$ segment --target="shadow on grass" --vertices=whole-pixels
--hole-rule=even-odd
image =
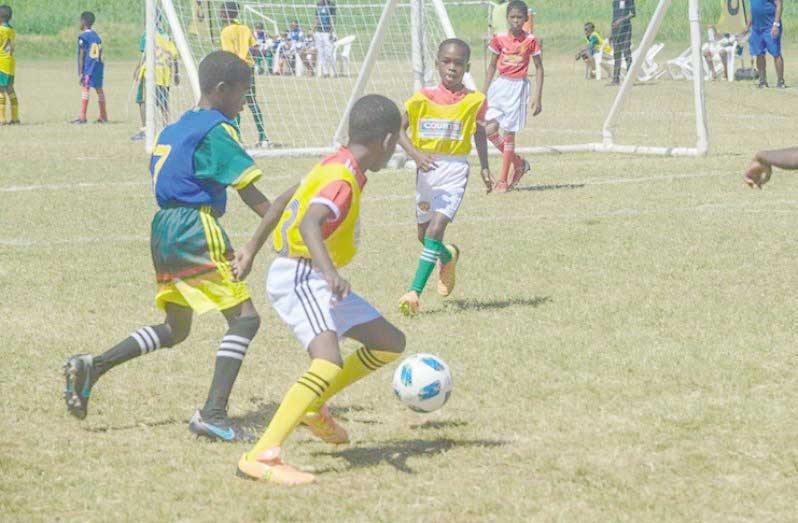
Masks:
[[[101,433],[119,431],[137,429],[144,427],[152,428],[156,427],[179,424],[188,423],[188,419],[184,420],[180,420],[173,418],[162,419],[164,420],[150,421],[146,421],[129,423],[122,425],[83,427],[83,431],[94,433]]]
[[[385,463],[389,464],[401,472],[412,474],[416,472],[406,464],[408,458],[433,455],[459,448],[479,448],[494,447],[509,444],[505,441],[493,440],[464,440],[444,438],[436,439],[418,439],[403,441],[392,441],[380,446],[351,448],[339,451],[317,452],[313,453],[314,456],[327,456],[344,459],[347,463],[346,470],[369,468]],[[320,474],[331,472],[340,472],[340,468],[328,468],[316,472]]]
[[[421,424],[410,425],[410,429],[433,430],[448,428],[455,428],[467,426],[468,422],[461,420],[450,420],[446,421],[427,421]]]
[[[279,403],[274,401],[266,402],[257,397],[253,397],[249,400],[255,404],[256,409],[239,416],[231,416],[231,421],[240,426],[249,429],[263,430],[271,420],[279,406]],[[346,422],[352,422],[364,424],[381,424],[376,420],[368,419],[352,416],[361,413],[369,412],[369,409],[355,405],[347,406],[330,406],[330,411],[339,421]]]
[[[571,190],[584,188],[587,184],[543,184],[539,185],[529,185],[516,187],[513,191],[520,191],[539,192],[557,190]]]
[[[536,308],[552,302],[551,297],[545,296],[536,296],[534,297],[520,297],[495,300],[463,299],[447,300],[440,309],[435,309],[422,313],[425,315],[458,312],[507,309],[513,307],[525,307]]]

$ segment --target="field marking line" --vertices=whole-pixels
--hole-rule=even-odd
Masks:
[[[599,218],[630,218],[663,214],[673,214],[685,212],[714,212],[733,211],[738,213],[755,214],[769,213],[774,214],[798,214],[798,209],[760,208],[751,208],[751,202],[722,202],[720,203],[707,203],[689,206],[642,209],[620,209],[589,213],[531,213],[512,215],[475,216],[471,217],[467,216],[458,219],[458,223],[477,223],[507,221],[551,220],[555,219],[570,220],[583,220]],[[118,235],[111,237],[88,237],[64,238],[52,240],[30,240],[14,238],[0,238],[0,247],[29,247],[67,245],[82,245],[96,243],[149,242],[149,236]],[[409,217],[407,221],[396,221],[368,226],[372,229],[396,228],[400,227],[413,228],[417,222]],[[781,200],[767,203],[782,205],[790,205],[798,207],[798,200]],[[236,239],[249,239],[252,233],[237,233],[228,235]]]
[[[98,182],[77,182],[65,183],[43,184],[19,185],[13,185],[5,187],[0,187],[0,193],[26,192],[40,190],[47,190],[51,191],[87,188],[122,187],[151,185],[150,179],[143,181]],[[290,175],[277,175],[275,176],[264,176],[263,181],[289,179],[294,177]]]

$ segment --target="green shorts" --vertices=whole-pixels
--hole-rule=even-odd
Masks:
[[[256,97],[256,72],[253,66],[250,70],[250,83],[248,91],[246,94],[246,102],[252,104],[250,103],[255,103]]]
[[[14,75],[9,75],[5,73],[1,72],[0,73],[0,87],[13,87],[14,81]]]
[[[233,249],[228,236],[219,224],[209,207],[200,208],[178,207],[158,210],[153,220],[151,230],[151,252],[158,288],[155,302],[163,309],[167,302],[190,308],[201,314],[210,310],[227,310],[249,299],[250,294],[245,283],[235,280],[230,262],[233,256]]]
[[[156,103],[157,107],[163,110],[169,110],[170,87],[166,86],[156,86]],[[136,97],[136,103],[141,104],[145,103],[144,92],[144,81],[139,81]]]

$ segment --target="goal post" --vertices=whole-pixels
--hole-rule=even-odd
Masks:
[[[267,35],[252,49],[256,110],[262,113],[271,147],[258,147],[255,110],[246,104],[238,120],[243,142],[252,156],[319,156],[347,141],[348,114],[355,101],[366,92],[380,93],[400,104],[418,89],[438,82],[434,67],[438,43],[447,38],[461,37],[475,48],[483,42],[493,4],[487,0],[336,0],[334,22],[328,27],[318,28],[318,0],[238,0],[240,23],[252,28],[261,22]],[[661,78],[664,68],[646,88],[639,84],[652,78],[650,56],[663,47],[657,40],[661,30],[670,32],[668,46],[674,41],[674,26],[683,40],[691,71],[704,71],[700,0],[689,0],[687,13],[681,13],[683,1],[676,8],[671,0],[658,0],[641,38],[629,70],[617,92],[600,89],[548,108],[540,118],[531,119],[516,139],[516,151],[523,154],[606,153],[675,156],[703,156],[709,151],[704,74],[692,74],[690,84]],[[225,23],[219,13],[226,0],[146,0],[146,63],[155,61],[156,34],[168,34],[177,49],[183,81],[169,90],[171,109],[166,112],[156,110],[154,88],[146,88],[146,146],[149,151],[159,130],[196,104],[200,95],[197,65],[206,54],[218,49]],[[545,12],[566,7],[541,7],[540,28],[546,65],[547,49],[566,46],[546,38]],[[329,70],[321,65],[325,41],[333,50],[324,60],[332,60],[332,74],[316,74]],[[472,90],[480,87],[469,73],[463,83]],[[147,67],[146,86],[154,86],[153,67]],[[672,103],[667,109],[661,109],[660,99]],[[576,92],[587,92],[586,86],[574,86]],[[312,34],[321,28],[322,38]]]

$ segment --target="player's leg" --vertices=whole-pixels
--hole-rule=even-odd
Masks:
[[[632,64],[631,38],[631,31],[624,35],[625,37],[623,48],[624,60],[625,60],[627,72],[631,70]]]
[[[283,462],[280,458],[280,450],[287,438],[293,431],[313,402],[322,396],[341,371],[341,359],[337,333],[332,330],[325,330],[318,335],[309,343],[308,350],[311,360],[309,368],[292,386],[286,394],[264,433],[252,449],[241,457],[238,466],[238,475],[251,479],[264,480],[275,483],[288,485],[309,483],[315,480],[313,475],[296,470]]]
[[[719,57],[723,67],[724,80],[727,80],[729,76],[728,67],[728,59],[730,51],[725,48],[719,48]],[[714,67],[710,68],[713,74],[713,81],[715,77]]]
[[[6,124],[6,91],[7,87],[0,84],[0,125]],[[3,79],[4,73],[0,73],[0,82],[3,82],[4,78]]]
[[[759,87],[764,88],[768,87],[767,76],[766,54],[762,53],[756,57],[756,64],[759,74]]]
[[[80,111],[79,116],[73,123],[81,124],[85,124],[87,121],[87,113],[89,101],[90,88],[89,85],[89,75],[84,75],[82,79],[81,88],[81,107]]]
[[[405,348],[406,341],[404,333],[380,315],[369,321],[354,326],[345,333],[345,337],[353,339],[363,346],[343,360],[342,370],[331,382],[323,394],[313,401],[308,412],[317,412],[336,394],[345,388],[398,358]],[[356,296],[357,300],[363,302],[364,306],[371,307],[362,298]],[[349,306],[353,309],[358,306],[353,304]]]
[[[20,124],[19,113],[19,104],[16,92],[14,86],[14,77],[12,76],[8,87],[7,88],[7,96],[9,101],[10,107],[10,124]]]
[[[758,71],[759,79],[759,87],[763,88],[767,87],[766,52],[767,45],[764,37],[761,31],[752,30],[749,36],[749,54],[756,59],[756,67]]]
[[[142,355],[151,353],[161,348],[173,347],[183,341],[190,332],[192,317],[192,309],[171,303],[166,303],[166,318],[163,323],[140,328],[119,343],[98,356],[83,354],[74,355],[67,360],[64,366],[66,385],[64,396],[69,413],[79,419],[85,419],[91,390],[100,377],[115,367]]]
[[[773,38],[772,34],[768,34],[767,47],[768,52],[774,59],[774,63],[777,75],[777,88],[786,88],[784,80],[784,62],[781,50],[781,32],[777,37]]]
[[[246,102],[252,114],[258,134],[258,139],[259,145],[268,145],[269,140],[266,134],[261,111],[256,98],[256,85],[255,70],[250,70],[250,87],[246,95]]]
[[[714,66],[713,53],[712,49],[708,45],[703,54],[704,59],[711,74],[711,77],[713,81],[717,79],[717,77]]]
[[[227,415],[227,408],[230,395],[249,347],[260,326],[260,318],[251,301],[247,300],[238,306],[222,311],[228,323],[228,329],[221,341],[216,354],[213,378],[204,407],[196,412],[189,423],[189,430],[195,434],[215,440],[232,441],[248,440],[251,435],[233,426]]]
[[[138,105],[141,125],[139,132],[132,136],[130,140],[137,141],[145,139],[146,117],[146,101],[144,95],[144,80],[139,80],[136,95],[136,104]]]
[[[513,166],[513,161],[515,157],[515,139],[516,133],[513,131],[504,131],[504,150],[502,156],[502,166],[500,174],[500,178],[494,190],[496,192],[506,192],[509,186],[508,179],[511,167]]]
[[[612,85],[620,85],[620,78],[622,55],[621,43],[620,39],[614,38],[613,45],[613,52],[614,64],[612,80]]]
[[[95,88],[98,96],[99,116],[97,123],[107,123],[108,121],[106,98],[103,87],[102,86],[102,82],[95,84],[100,86]]]
[[[420,208],[418,214],[420,219],[426,219],[427,221],[419,225],[419,231],[424,230],[423,245],[412,281],[407,293],[400,300],[400,311],[407,316],[415,315],[418,311],[420,306],[420,297],[427,284],[428,280],[439,261],[443,264],[452,262],[452,252],[442,243],[446,227],[451,220],[440,212],[424,212]]]

